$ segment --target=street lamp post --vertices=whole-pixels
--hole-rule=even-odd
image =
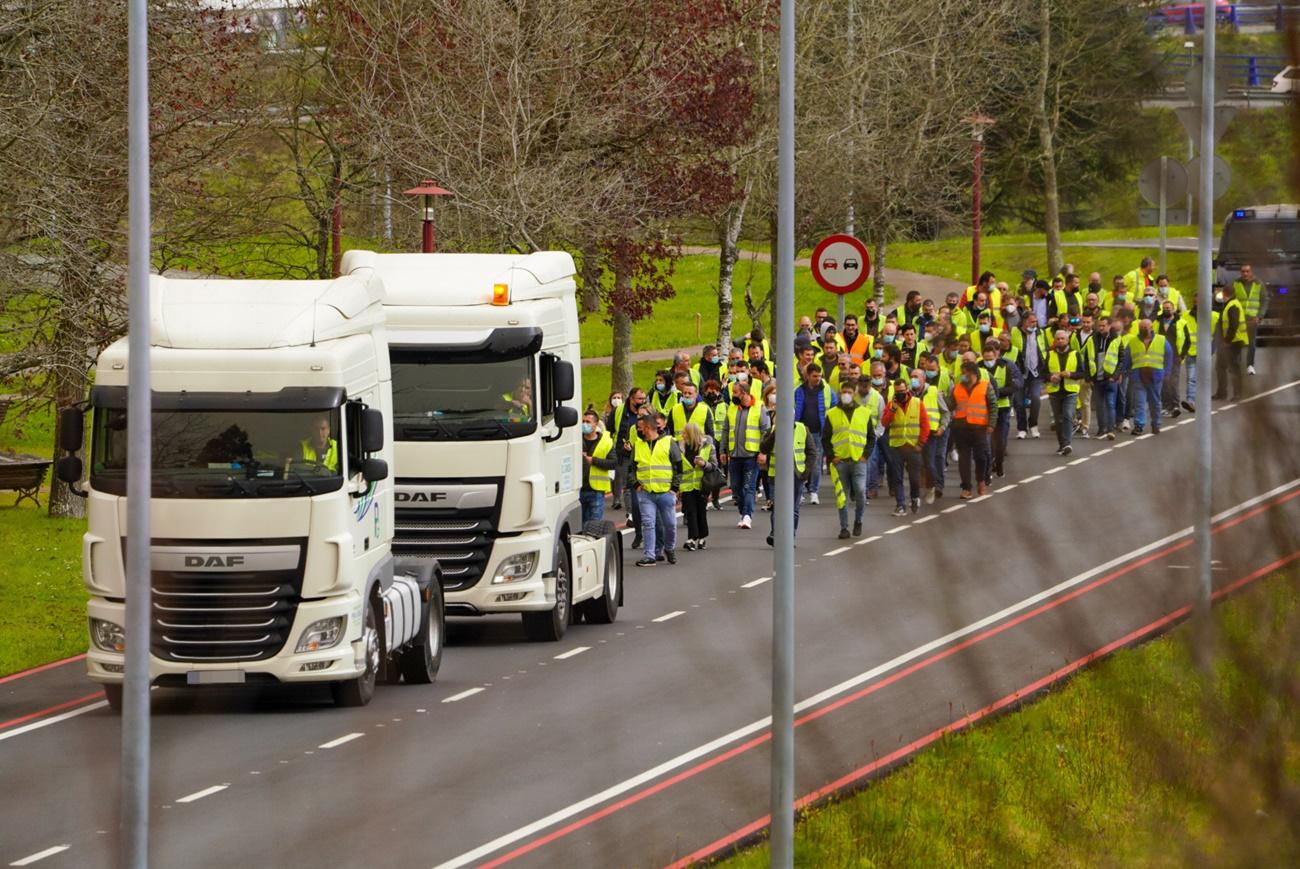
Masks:
[[[404,191],[406,195],[417,195],[422,197],[422,209],[423,213],[422,230],[422,253],[431,253],[435,252],[434,214],[433,203],[436,197],[452,195],[452,192],[437,185],[434,181],[426,179],[418,186]]]
[[[980,275],[980,250],[982,227],[982,178],[984,143],[984,130],[995,122],[993,118],[983,115],[975,115],[963,119],[963,122],[973,126],[974,156],[972,198],[972,284],[977,283]]]

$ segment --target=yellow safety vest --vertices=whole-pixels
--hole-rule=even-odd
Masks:
[[[703,469],[694,465],[694,463],[687,460],[684,448],[683,448],[681,466],[682,471],[680,488],[682,492],[688,492],[697,491],[702,487]],[[702,446],[698,456],[708,462],[712,451],[707,443]]]
[[[652,444],[640,440],[636,445],[635,454],[637,481],[645,491],[656,494],[670,491],[673,472],[671,457],[672,438],[662,435]]]
[[[927,420],[930,432],[932,433],[937,431],[940,425],[941,414],[940,414],[938,401],[939,393],[934,387],[927,387],[922,397],[925,406],[927,411]]]
[[[1188,358],[1196,358],[1197,354],[1199,325],[1196,318],[1189,312],[1188,316],[1179,319],[1179,323],[1182,339],[1182,347],[1175,348]],[[1212,333],[1217,330],[1220,314],[1216,311],[1211,311]]]
[[[1245,345],[1249,343],[1249,335],[1245,321],[1244,308],[1241,302],[1235,298],[1226,304],[1221,315],[1221,321],[1226,329],[1228,321],[1228,311],[1235,306],[1239,313],[1237,333],[1232,336],[1224,335],[1225,340],[1235,343]]]
[[[729,452],[733,453],[742,448],[750,454],[758,454],[761,435],[760,425],[756,423],[757,417],[762,411],[757,404],[751,405],[747,410],[743,431],[737,431],[737,419],[739,415],[739,407],[733,404],[728,407],[727,413],[728,427],[728,442]]]
[[[796,421],[793,434],[794,448],[794,467],[796,475],[802,477],[806,468],[806,446],[807,430],[805,425],[801,422]],[[768,460],[768,477],[775,477],[777,460],[774,455],[769,455]]]
[[[1137,369],[1163,369],[1165,365],[1167,342],[1163,335],[1154,334],[1149,345],[1144,345],[1140,339],[1133,340],[1131,347],[1133,354],[1133,361],[1132,368]]]
[[[892,448],[906,445],[916,446],[920,443],[920,419],[922,402],[913,401],[909,400],[905,408],[896,408],[890,426],[890,436],[889,443]]]
[[[593,465],[588,472],[588,480],[591,489],[596,492],[607,493],[611,491],[611,478],[615,472],[601,470]],[[607,432],[602,432],[592,454],[593,458],[600,459],[606,458],[613,449],[614,443],[612,436]]]
[[[1071,350],[1067,351],[1064,369],[1061,365],[1059,352],[1054,348],[1048,353],[1048,370],[1050,374],[1068,373],[1072,374],[1079,369],[1077,351]],[[1078,393],[1080,389],[1080,381],[1072,379],[1062,379],[1054,391],[1059,392],[1063,389],[1069,393]]]
[[[846,459],[856,462],[861,460],[870,437],[871,410],[864,406],[854,406],[851,413],[846,413],[842,405],[836,405],[827,411],[826,420],[831,430],[832,449],[834,457],[842,460]]]
[[[1258,317],[1262,303],[1263,289],[1262,284],[1258,281],[1254,281],[1247,287],[1242,281],[1238,280],[1233,285],[1236,295],[1236,300],[1244,300],[1243,307],[1246,317]]]
[[[687,424],[692,423],[698,425],[702,433],[707,431],[706,425],[709,418],[709,410],[706,404],[697,399],[688,416],[684,405],[679,402],[674,406],[670,414],[672,429],[675,434],[680,435]]]
[[[338,472],[339,466],[338,443],[336,439],[331,438],[327,449],[323,457],[319,457],[317,452],[309,439],[304,439],[300,445],[302,460],[322,466],[333,472]]]

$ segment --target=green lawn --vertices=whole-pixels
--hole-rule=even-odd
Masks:
[[[85,651],[87,641],[85,623],[86,594],[81,576],[81,536],[85,529],[84,520],[46,518],[45,512],[25,504],[21,507],[0,506],[0,551],[10,555],[0,576],[0,599],[6,601],[0,612],[0,675],[6,674]]]
[[[1216,610],[1221,658],[1208,682],[1203,684],[1188,652],[1188,627],[1139,648],[1122,651],[1026,708],[933,744],[910,763],[845,800],[811,810],[795,831],[797,867],[901,867],[1296,865],[1300,859],[1300,833],[1295,824],[1294,796],[1300,775],[1300,696],[1296,691],[1296,633],[1300,612],[1296,574],[1279,576]],[[767,847],[752,848],[721,864],[730,869],[768,866]]]

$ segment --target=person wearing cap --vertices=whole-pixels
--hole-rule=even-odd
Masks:
[[[895,517],[907,514],[907,495],[909,495],[912,514],[919,512],[921,491],[921,465],[923,448],[930,435],[930,426],[924,402],[911,396],[910,381],[901,377],[894,381],[894,396],[885,411],[882,423],[888,431],[889,450],[885,453],[889,464],[889,478],[895,489],[896,503]]]
[[[1070,348],[1070,333],[1068,329],[1058,329],[1055,334],[1054,345],[1047,355],[1048,384],[1047,389],[1055,424],[1058,443],[1058,455],[1067,456],[1072,452],[1071,440],[1074,426],[1074,413],[1081,382],[1086,376],[1080,364],[1078,352]]]

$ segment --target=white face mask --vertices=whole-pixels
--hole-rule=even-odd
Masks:
[[[611,401],[611,406],[615,408],[620,408],[623,404],[623,398],[612,398]]]
[[[845,404],[849,404],[853,403],[854,399],[854,393],[850,392],[843,392],[840,397],[841,403]]]

